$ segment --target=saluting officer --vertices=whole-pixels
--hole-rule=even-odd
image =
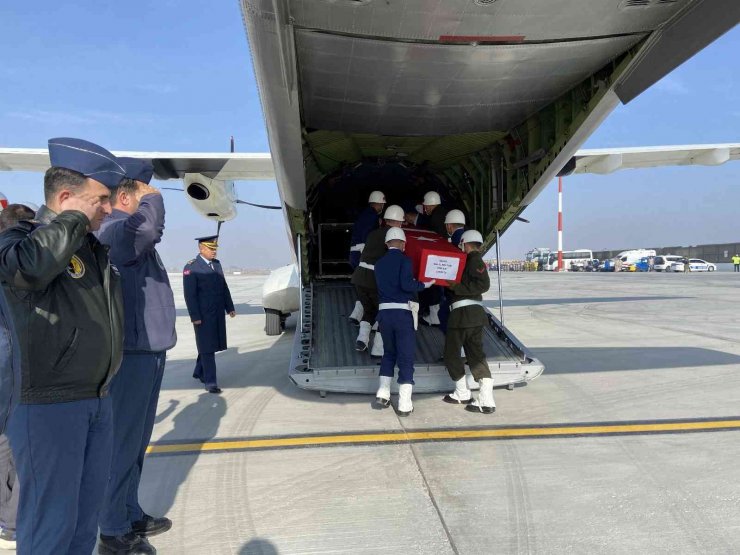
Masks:
[[[363,313],[359,331],[356,341],[356,350],[363,351],[368,349],[370,342],[370,334],[377,317],[378,307],[378,295],[374,271],[374,264],[386,253],[385,242],[385,233],[391,227],[401,227],[405,216],[403,209],[396,205],[390,205],[384,213],[384,226],[371,232],[368,236],[359,266],[352,275],[351,282],[355,287],[357,296],[363,306]],[[371,356],[383,356],[383,343],[381,334],[376,333],[371,352]]]
[[[165,220],[165,206],[160,191],[148,185],[153,175],[153,165],[147,161],[130,158],[119,158],[126,171],[126,177],[115,190],[111,202],[114,211],[104,221],[98,236],[102,243],[109,246],[111,260],[120,271],[125,308],[124,355],[120,370],[111,384],[114,418],[114,442],[111,472],[100,520],[100,548],[106,552],[121,553],[154,553],[153,548],[140,538],[168,531],[172,524],[168,518],[146,515],[138,502],[138,493],[145,452],[151,437],[166,359],[166,352],[176,344],[174,297],[166,270],[155,248],[162,238]]]
[[[380,224],[380,217],[386,202],[385,195],[380,191],[372,191],[368,200],[369,205],[362,211],[352,227],[352,231],[350,251],[350,263],[353,269],[357,268],[360,262],[361,256],[369,233],[378,228]],[[350,322],[358,326],[363,316],[362,303],[357,299],[354,309],[349,317]]]
[[[99,513],[109,475],[112,441],[112,404],[107,390],[121,362],[123,337],[123,308],[118,273],[109,261],[106,248],[89,232],[97,230],[110,210],[110,189],[117,186],[126,173],[114,155],[97,145],[78,139],[60,138],[48,141],[51,166],[44,176],[45,203],[31,222],[22,222],[0,234],[0,275],[14,318],[22,355],[19,402],[10,419],[8,431],[20,481],[20,500],[18,516],[18,552],[22,554],[90,554],[95,546]]]
[[[406,237],[404,231],[397,226],[388,229],[385,235],[385,242],[389,251],[375,263],[375,277],[380,301],[378,317],[380,328],[380,333],[383,338],[384,350],[379,373],[379,386],[376,396],[376,402],[383,407],[390,406],[390,388],[396,365],[399,369],[398,379],[399,389],[398,414],[402,416],[409,416],[413,410],[412,399],[415,347],[415,318],[413,313],[419,308],[415,301],[418,292],[433,285],[435,280],[424,283],[414,280],[411,261],[404,253]]]
[[[444,361],[450,375],[455,384],[455,391],[442,399],[446,402],[467,404],[466,409],[473,412],[492,413],[496,410],[493,394],[493,382],[483,348],[483,328],[488,325],[488,319],[482,303],[482,296],[490,287],[490,280],[486,265],[482,258],[483,239],[479,231],[469,230],[464,233],[461,240],[466,257],[466,263],[460,283],[448,286],[450,301],[450,312],[444,352]],[[466,381],[464,364],[461,355],[461,347],[464,347],[465,355],[473,376],[480,384],[479,398],[473,402]]]
[[[199,255],[187,263],[183,271],[184,294],[188,311],[195,330],[198,357],[193,377],[203,382],[208,392],[217,394],[223,391],[218,387],[215,358],[215,353],[225,350],[227,346],[225,315],[234,318],[236,314],[232,298],[219,261],[215,258],[218,246],[218,235],[197,238],[199,248]]]

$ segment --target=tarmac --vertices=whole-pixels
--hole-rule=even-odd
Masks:
[[[524,387],[495,391],[497,411],[494,415],[472,414],[442,402],[439,395],[415,396],[413,415],[400,419],[393,410],[373,410],[370,396],[330,394],[326,397],[296,388],[286,376],[296,318],[288,319],[289,330],[280,337],[266,337],[260,299],[264,276],[229,276],[238,316],[227,322],[230,348],[216,357],[222,395],[207,394],[191,376],[197,352],[178,277],[172,276],[178,307],[178,345],[169,355],[150,454],[145,461],[140,497],[147,512],[172,518],[173,530],[150,539],[160,554],[263,554],[370,553],[438,554],[539,553],[738,553],[740,543],[740,277],[730,273],[692,274],[574,274],[504,273],[504,323],[546,366],[544,374]],[[498,315],[494,273],[487,300]]]

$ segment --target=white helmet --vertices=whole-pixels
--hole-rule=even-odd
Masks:
[[[429,206],[436,205],[441,205],[441,200],[440,196],[437,192],[431,191],[425,194],[423,200],[423,205]]]
[[[373,191],[370,195],[368,201],[368,203],[380,203],[384,204],[386,203],[386,199],[384,193],[380,191]]]
[[[466,222],[464,214],[461,210],[453,209],[448,212],[445,219],[444,224],[456,224],[465,225]]]
[[[406,240],[405,232],[400,228],[396,227],[392,227],[386,232],[385,241],[386,243],[393,240],[400,240],[405,242]]]
[[[404,209],[397,205],[392,205],[386,208],[383,219],[401,222],[405,221],[405,214]]]
[[[478,243],[483,244],[483,239],[482,234],[475,230],[469,230],[464,232],[460,240],[460,244],[471,243]]]

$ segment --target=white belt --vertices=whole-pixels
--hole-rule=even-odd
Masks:
[[[408,303],[379,303],[379,310],[399,309],[406,310],[411,310],[411,309]]]
[[[365,268],[369,270],[374,271],[374,265],[363,262],[360,262],[359,265],[360,267]]]
[[[475,305],[483,307],[482,301],[472,300],[469,299],[465,300],[457,301],[450,306],[450,310],[452,310],[468,306],[473,306]]]
[[[365,244],[363,243],[361,244],[357,244],[350,247],[350,252],[358,252],[362,253],[364,249]]]

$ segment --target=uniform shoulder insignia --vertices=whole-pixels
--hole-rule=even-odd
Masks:
[[[195,259],[192,259],[185,264],[188,265],[189,265],[194,263],[195,261]]]

